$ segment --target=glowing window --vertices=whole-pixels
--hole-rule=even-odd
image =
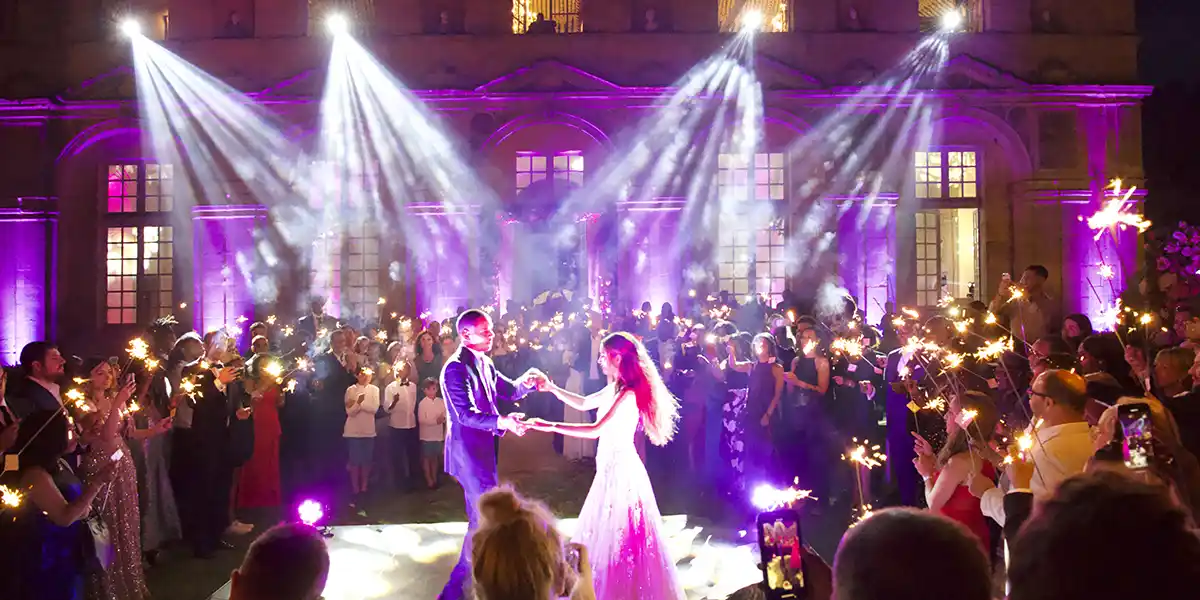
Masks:
[[[718,22],[722,32],[737,32],[743,29],[743,16],[752,12],[757,12],[761,17],[760,32],[789,32],[791,27],[791,6],[789,0],[717,0]]]
[[[530,185],[547,177],[547,157],[530,152],[518,152],[515,161],[515,180],[516,190],[520,192]]]
[[[170,314],[174,307],[173,228],[166,226],[123,226],[107,228],[106,245],[106,280],[105,293],[106,323],[123,325],[149,321]]]
[[[579,151],[572,151],[558,154],[554,157],[553,164],[554,178],[556,179],[569,181],[575,184],[582,184],[583,180],[584,166],[584,158]]]
[[[323,297],[326,301],[326,308],[332,316],[340,317],[342,279],[341,278],[341,259],[342,237],[339,232],[331,230],[318,234],[312,245],[312,253],[310,259],[310,289],[312,293]]]
[[[106,213],[113,214],[147,212],[171,212],[174,207],[173,184],[173,170],[170,164],[142,163],[109,164],[107,172],[106,201]]]
[[[917,151],[915,155],[915,196],[919,198],[942,199],[977,199],[979,195],[979,176],[977,162],[977,153],[973,151]]]
[[[531,30],[531,26],[535,23],[539,15],[544,16],[546,20],[553,23],[553,32],[560,33],[579,33],[583,31],[583,24],[581,16],[581,0],[512,0],[512,30],[514,34],[537,33],[552,33],[549,29],[540,32],[536,26]]]
[[[379,235],[374,222],[352,224],[347,227],[345,257],[346,262],[343,274],[344,287],[342,297],[343,305],[354,315],[369,319],[375,317],[378,310],[377,303],[380,294]]]
[[[786,283],[786,265],[784,257],[785,243],[785,227],[783,219],[777,219],[765,228],[755,229],[734,225],[721,228],[719,235],[718,262],[720,289],[731,292],[740,297],[752,294],[766,295],[774,305],[782,301],[782,293]]]
[[[718,191],[720,199],[747,200],[783,200],[786,196],[786,169],[783,153],[757,153],[752,158],[739,154],[722,154],[718,156]]]
[[[917,298],[918,305],[926,307],[936,306],[941,298],[948,296],[957,299],[976,298],[980,273],[979,236],[979,208],[950,208],[917,211],[915,215]]]

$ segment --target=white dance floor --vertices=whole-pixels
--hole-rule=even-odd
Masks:
[[[348,526],[332,528],[333,537],[328,540],[331,557],[331,572],[324,593],[324,600],[365,600],[379,598],[433,599],[440,592],[458,556],[466,527],[465,521],[434,524]],[[687,516],[666,516],[665,529],[681,580],[690,600],[723,600],[735,591],[760,580],[761,574],[757,567],[757,549],[751,534],[736,544],[712,539],[699,527],[689,527]],[[560,521],[560,530],[569,538],[575,526],[575,519],[564,519]],[[227,582],[209,600],[228,600],[229,591]]]

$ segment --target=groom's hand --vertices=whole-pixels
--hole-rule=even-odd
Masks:
[[[520,383],[529,385],[538,390],[538,391],[542,391],[548,382],[548,378],[541,370],[534,368],[528,370],[521,378]]]
[[[513,413],[509,415],[499,417],[497,421],[498,428],[505,431],[510,431],[519,436],[523,436],[529,426],[522,419],[526,416],[522,413]]]

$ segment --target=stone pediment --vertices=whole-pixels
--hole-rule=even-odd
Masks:
[[[951,89],[1008,89],[1028,87],[1029,83],[1010,73],[1005,72],[966,54],[960,54],[949,60],[938,77],[939,87]]]
[[[68,89],[58,96],[59,100],[70,101],[131,99],[137,96],[136,80],[132,67],[126,65],[117,67],[111,70],[86,80]]]
[[[756,75],[764,90],[770,91],[789,90],[803,90],[824,89],[824,84],[818,79],[770,57],[764,56],[757,56],[755,66]]]
[[[555,60],[543,60],[521,68],[477,87],[474,91],[480,93],[504,93],[574,91],[609,92],[626,89],[600,77],[580,69]]]
[[[257,97],[319,97],[322,92],[322,87],[321,77],[317,74],[315,69],[308,69],[250,95]]]

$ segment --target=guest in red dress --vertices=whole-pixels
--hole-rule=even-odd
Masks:
[[[986,554],[991,550],[991,536],[987,522],[981,510],[979,499],[970,494],[967,484],[978,474],[995,477],[994,467],[971,448],[972,444],[981,448],[986,448],[997,425],[998,416],[994,403],[988,395],[979,392],[969,391],[952,395],[946,415],[947,427],[947,442],[935,457],[929,443],[919,435],[914,433],[916,458],[913,463],[925,481],[925,495],[928,508],[963,524],[975,534]]]
[[[253,399],[254,451],[249,461],[240,468],[237,504],[241,508],[249,508],[278,506],[281,502],[281,489],[279,459],[281,429],[278,409],[283,406],[285,397],[276,378],[266,373],[264,368],[271,363],[278,363],[280,359],[264,354],[257,354],[247,366],[248,378],[245,386]]]

